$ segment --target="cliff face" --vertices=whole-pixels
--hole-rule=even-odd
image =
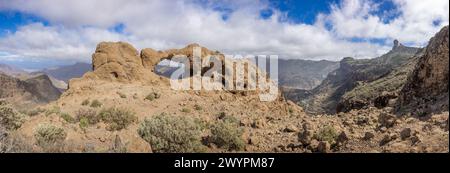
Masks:
[[[427,114],[433,112],[438,112],[448,110],[449,89],[448,85],[449,79],[449,33],[448,26],[446,26],[430,40],[429,44],[426,49],[424,55],[419,60],[412,74],[409,76],[407,81],[400,94],[399,104],[397,108],[401,111],[410,110],[417,110],[421,114]]]

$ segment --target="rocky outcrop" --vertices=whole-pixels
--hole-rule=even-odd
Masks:
[[[145,79],[146,75],[142,62],[137,50],[134,47],[127,43],[121,42],[113,43],[103,42],[98,44],[95,52],[92,57],[93,72],[90,72],[85,75],[87,78],[91,78],[105,80],[109,81],[126,82],[130,82],[141,81]]]
[[[152,73],[158,63],[165,59],[169,60],[176,55],[186,55],[190,60],[192,66],[193,50],[194,47],[201,47],[197,44],[191,44],[184,48],[180,49],[172,49],[163,51],[159,51],[149,48],[143,49],[140,53],[130,44],[123,42],[103,42],[98,44],[95,52],[92,56],[92,63],[93,71],[87,73],[82,77],[85,79],[99,80],[124,83],[142,82],[145,83],[155,79],[155,75]],[[202,54],[202,58],[208,55],[219,55],[224,56],[220,53],[211,51],[201,46]],[[80,80],[74,80],[73,84]]]
[[[217,51],[210,50],[197,44],[191,44],[181,49],[172,49],[159,51],[149,48],[144,49],[139,53],[134,47],[127,43],[121,42],[103,42],[98,45],[96,50],[92,57],[93,71],[85,74],[82,78],[72,79],[69,83],[69,89],[80,90],[86,89],[101,82],[138,83],[146,85],[164,85],[168,87],[169,80],[168,76],[161,76],[155,71],[158,64],[165,59],[170,60],[179,55],[187,57],[189,61],[191,77],[199,73],[203,76],[207,72],[213,73],[222,79],[214,82],[220,87],[225,87],[226,72],[237,71],[234,69],[230,69],[238,67],[225,66],[238,61],[244,64],[246,68],[241,72],[244,79],[244,83],[239,85],[247,89],[249,81],[256,83],[257,74],[265,73],[260,70],[255,64],[245,59],[234,60],[230,59],[226,59],[224,55]],[[200,48],[201,54],[200,60],[204,64],[206,58],[214,56],[222,63],[221,71],[211,72],[209,70],[216,66],[212,61],[207,65],[203,64],[203,67],[199,68],[200,72],[193,72],[193,66],[200,64],[194,62],[194,48]],[[226,90],[235,94],[241,94],[245,95],[251,93],[257,93],[261,91],[257,88],[253,91],[245,91],[230,89]],[[229,76],[233,86],[237,85],[235,76]],[[248,74],[249,70],[257,73],[250,75]],[[268,85],[273,85],[273,81],[269,81]],[[67,93],[68,95],[74,91],[72,90]],[[279,89],[275,86],[267,88],[274,88]],[[279,91],[275,94],[279,95]]]
[[[399,104],[397,108],[401,111],[410,110],[412,109],[419,110],[420,114],[427,114],[432,112],[436,112],[448,110],[449,88],[448,84],[449,80],[449,31],[448,26],[446,26],[430,40],[429,44],[426,49],[424,55],[419,60],[412,74],[409,76],[407,81],[400,94]]]

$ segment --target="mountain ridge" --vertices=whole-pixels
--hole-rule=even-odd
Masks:
[[[420,50],[419,48],[407,47],[395,41],[392,50],[381,56],[373,59],[356,59],[349,57],[343,58],[339,63],[339,68],[329,73],[326,79],[318,86],[310,91],[296,91],[300,93],[291,92],[287,95],[292,100],[299,103],[304,106],[306,111],[314,114],[321,113],[328,113],[332,114],[341,111],[339,104],[340,101],[345,94],[363,83],[374,81],[387,75],[396,68],[408,62]]]

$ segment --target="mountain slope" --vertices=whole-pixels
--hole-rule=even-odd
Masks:
[[[53,101],[58,99],[61,93],[57,88],[53,86],[48,76],[46,75],[41,75],[37,76],[24,80],[22,80],[0,73],[0,98],[5,99],[9,102],[19,107],[25,107],[28,105],[32,105],[46,103]]]
[[[405,64],[398,67],[388,74],[380,78],[373,81],[364,82],[360,82],[358,86],[351,90],[345,93],[340,100],[337,106],[337,112],[347,112],[353,109],[361,109],[371,107],[383,108],[387,106],[393,107],[400,91],[406,82],[407,78],[412,72],[414,68],[418,61],[419,57],[422,53],[418,53],[415,57],[410,60]]]
[[[342,60],[338,69],[330,73],[324,81],[320,85],[309,92],[302,94],[293,95],[298,97],[290,98],[304,106],[306,111],[314,114],[321,113],[328,113],[332,114],[338,112],[338,104],[346,93],[354,89],[354,88],[367,82],[371,82],[386,76],[396,68],[407,63],[419,50],[418,48],[408,47],[402,45],[395,41],[394,44],[393,49],[386,54],[374,59],[359,59],[359,60],[347,57]]]

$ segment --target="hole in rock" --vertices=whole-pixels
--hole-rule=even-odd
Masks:
[[[117,72],[112,72],[110,73],[113,78],[118,78],[119,77]]]

